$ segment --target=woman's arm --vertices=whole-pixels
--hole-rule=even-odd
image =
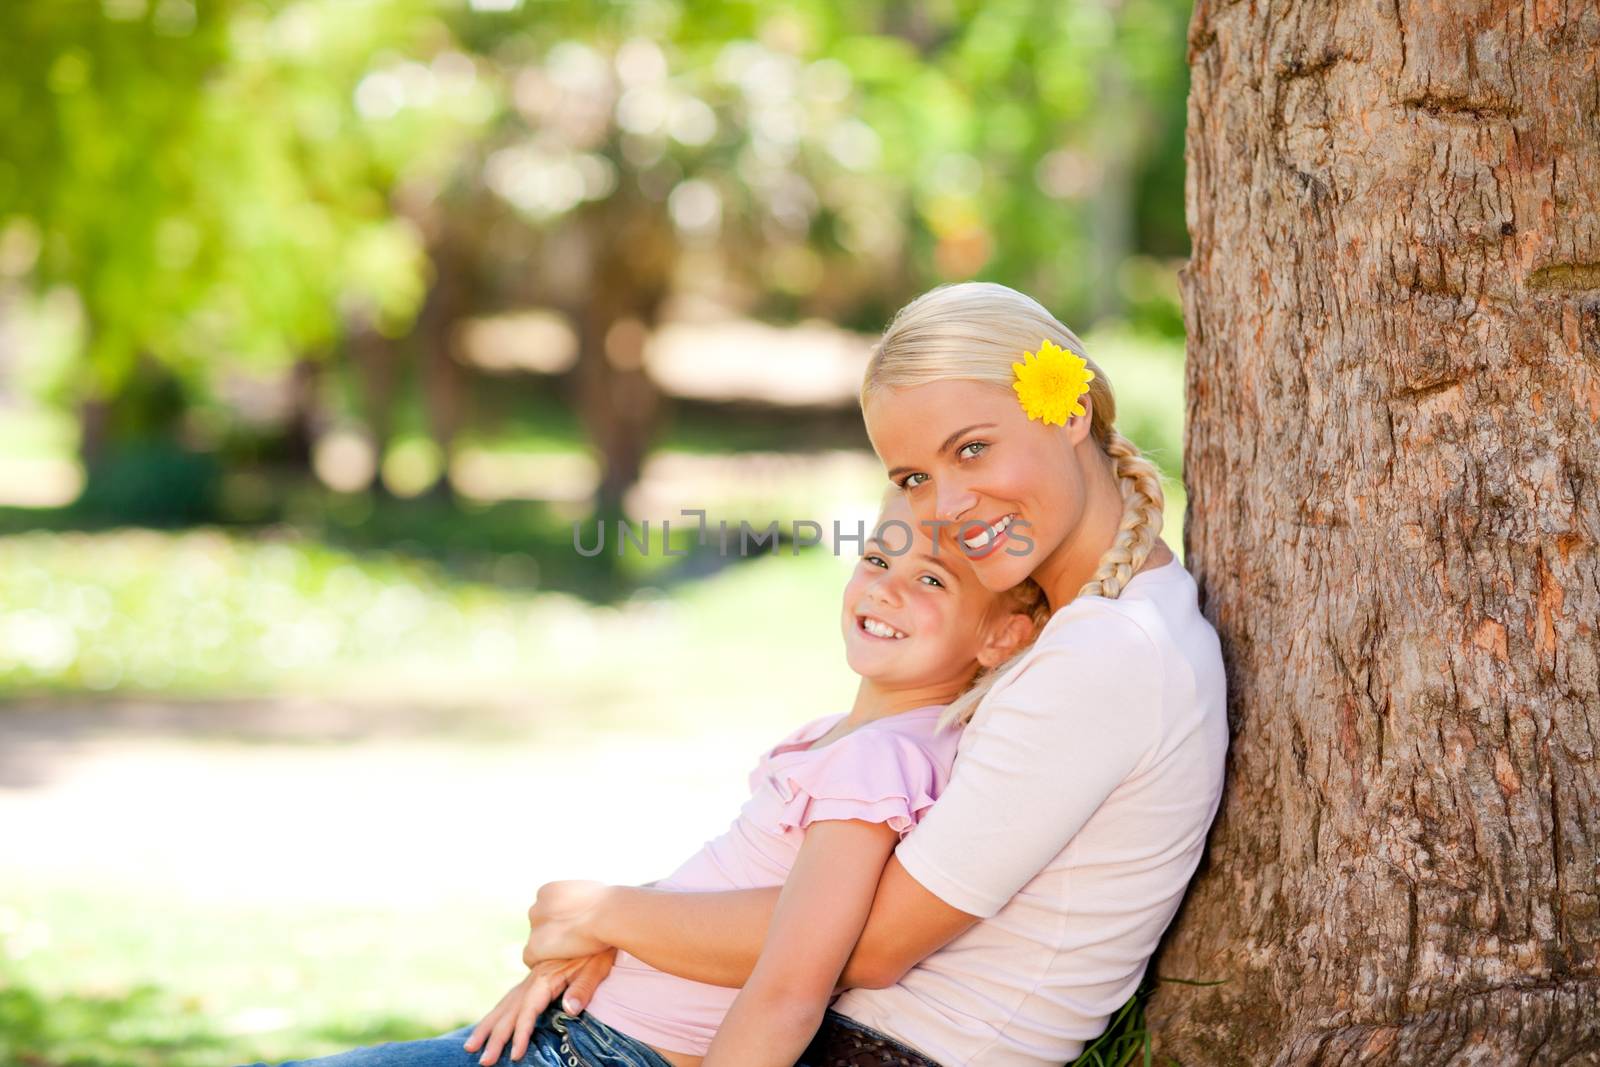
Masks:
[[[740,987],[752,973],[778,900],[778,889],[701,893],[653,892],[621,888],[608,891],[596,912],[594,929],[599,941],[622,948],[655,967],[691,979],[729,987]],[[895,984],[909,969],[976,923],[977,917],[955,909],[921,886],[892,855],[881,875],[866,924],[840,978],[840,988],[882,988]]]
[[[530,914],[531,933],[524,956],[530,967],[542,959],[580,956],[613,944],[661,970],[693,980],[734,988],[742,986],[753,972],[779,899],[780,888],[697,893],[567,882],[545,886]],[[922,887],[892,855],[881,874],[865,927],[846,964],[838,985],[844,988],[880,988],[895,984],[906,971],[973,925],[977,917],[952,907]],[[570,994],[581,1008],[593,991],[589,983],[578,981]]]
[[[795,1063],[818,1028],[842,970],[867,921],[879,875],[898,837],[887,824],[853,820],[828,820],[811,824],[776,904],[759,959],[723,1021],[705,1059],[703,1067],[787,1067]]]

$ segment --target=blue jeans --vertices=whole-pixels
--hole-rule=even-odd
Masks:
[[[671,1067],[669,1063],[647,1046],[587,1015],[573,1016],[553,1006],[539,1016],[522,1059],[511,1060],[509,1040],[495,1067]],[[376,1045],[309,1060],[285,1061],[280,1067],[477,1067],[483,1050],[468,1052],[462,1047],[474,1028],[472,1024],[436,1037]],[[249,1067],[268,1067],[260,1062]]]

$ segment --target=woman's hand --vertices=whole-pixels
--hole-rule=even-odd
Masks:
[[[591,921],[609,888],[601,882],[570,880],[547,883],[539,889],[536,901],[529,911],[530,934],[523,952],[523,962],[532,969],[545,960],[567,960],[603,952],[611,947],[593,935]]]
[[[486,1067],[497,1062],[509,1036],[511,1040],[511,1060],[519,1060],[527,1050],[536,1020],[555,997],[567,990],[563,1007],[571,1014],[578,1014],[614,962],[615,950],[608,949],[582,958],[543,960],[530,971],[529,975],[511,989],[475,1027],[463,1047],[469,1053],[484,1048],[479,1062]]]

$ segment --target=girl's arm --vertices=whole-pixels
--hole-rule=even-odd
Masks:
[[[773,918],[780,888],[695,893],[612,886],[591,882],[558,882],[545,885],[529,914],[531,930],[523,958],[530,968],[542,960],[580,957],[615,945],[654,967],[684,978],[732,988],[741,987],[751,976]],[[894,984],[915,965],[969,928],[978,918],[949,905],[920,885],[892,855],[880,878],[867,922],[838,982],[840,988],[883,988]],[[586,972],[575,979],[565,1000],[574,1014],[588,1003],[604,972]]]
[[[826,820],[810,824],[795,862],[779,894],[759,958],[725,1018],[703,1062],[703,1067],[788,1067],[796,1062],[820,1025],[843,968],[868,919],[879,877],[899,835],[885,823],[856,820]]]

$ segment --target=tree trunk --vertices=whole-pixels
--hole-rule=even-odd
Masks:
[[[360,402],[373,450],[373,463],[368,487],[371,492],[386,497],[390,495],[380,473],[391,441],[400,375],[400,356],[394,341],[382,335],[371,322],[363,317],[357,317],[347,325],[348,354],[353,364],[360,394]]]
[[[85,471],[92,469],[102,461],[106,453],[109,433],[110,404],[102,397],[89,396],[81,400],[77,407],[79,426],[78,457]]]
[[[662,397],[644,362],[645,345],[668,292],[677,252],[676,236],[657,207],[620,196],[596,208],[585,220],[590,250],[590,285],[571,317],[579,330],[579,359],[574,375],[577,413],[600,458],[602,469],[595,502],[596,513],[604,523],[623,516],[624,494],[639,480],[661,408]]]
[[[1600,639],[1600,7],[1592,0],[1386,0],[1360,4],[1335,0],[1199,0],[1191,25],[1188,214],[1194,253],[1183,282],[1189,338],[1186,556],[1227,652],[1233,732],[1228,785],[1206,863],[1158,962],[1159,974],[1225,984],[1162,987],[1150,1010],[1160,1049],[1188,1064],[1600,1064],[1600,930],[1596,846],[1600,828]]]
[[[596,514],[606,523],[624,517],[623,501],[628,490],[639,480],[651,441],[660,404],[660,392],[642,362],[647,331],[638,319],[615,316],[611,301],[596,299],[589,304],[581,332],[577,384],[580,418],[599,455],[602,469],[595,500]]]
[[[283,433],[284,461],[298,472],[311,472],[316,442],[323,432],[325,419],[320,395],[324,368],[323,359],[311,356],[300,356],[292,365],[285,384],[288,400],[288,414]]]
[[[460,358],[458,326],[471,314],[476,284],[472,276],[472,259],[447,239],[437,243],[430,251],[436,274],[421,312],[416,330],[421,347],[421,389],[429,430],[441,457],[440,473],[428,493],[445,501],[455,498],[450,475],[457,437],[467,417],[468,368]]]

